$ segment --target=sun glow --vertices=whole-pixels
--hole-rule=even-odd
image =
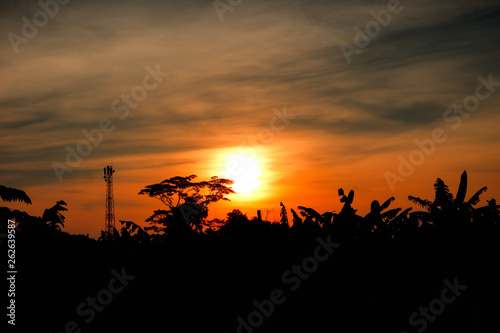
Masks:
[[[259,163],[254,156],[244,153],[237,153],[226,156],[226,168],[227,178],[228,178],[234,181],[232,188],[236,191],[237,195],[246,196],[252,195],[254,191],[259,188],[261,181],[260,182],[261,173]]]

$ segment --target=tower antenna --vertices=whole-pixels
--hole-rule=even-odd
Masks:
[[[105,233],[109,236],[113,236],[113,231],[115,227],[115,214],[114,205],[113,182],[113,174],[115,171],[112,166],[108,166],[104,168],[104,179],[106,182],[106,199],[105,222]]]

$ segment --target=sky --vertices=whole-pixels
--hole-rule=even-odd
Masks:
[[[235,174],[235,158],[239,176],[252,185],[254,191],[230,196],[231,201],[211,205],[209,216],[222,218],[232,209],[240,209],[251,218],[259,208],[269,220],[279,220],[280,200],[290,209],[302,205],[323,212],[341,210],[337,189],[355,190],[354,208],[362,215],[368,213],[371,201],[397,198],[391,207],[412,207],[407,195],[433,199],[433,183],[440,176],[455,194],[462,171],[467,170],[469,177],[468,198],[483,186],[489,186],[479,205],[494,197],[500,199],[499,115],[500,97],[500,1],[343,1],[260,0],[202,1],[62,1],[2,1],[0,5],[0,171],[0,184],[25,190],[34,204],[5,204],[38,216],[61,199],[67,203],[65,231],[98,237],[104,226],[105,190],[102,167],[113,164],[116,220],[132,220],[145,227],[145,219],[162,206],[161,202],[137,193],[146,186],[174,176],[197,175],[199,181]],[[242,164],[236,156],[247,154]]]

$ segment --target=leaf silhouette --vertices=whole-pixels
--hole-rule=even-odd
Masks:
[[[447,185],[439,178],[437,178],[435,185],[434,183],[435,191],[435,199],[433,204],[440,207],[447,206],[451,203],[453,199],[453,195],[449,192],[449,189]]]
[[[32,204],[31,200],[25,192],[21,190],[0,185],[0,197],[3,201],[12,202],[18,201],[23,202],[27,204]]]
[[[472,196],[467,203],[467,205],[472,206],[476,205],[480,200],[479,196],[488,189],[486,188],[488,187],[483,187]]]
[[[459,205],[463,203],[464,202],[467,190],[467,175],[466,171],[464,171],[461,176],[459,187],[455,200],[454,199],[455,204]]]
[[[430,210],[431,205],[432,207],[432,202],[431,202],[428,200],[419,198],[419,197],[408,196],[408,199],[413,203],[419,206],[428,210]]]
[[[380,211],[381,211],[389,207],[389,206],[395,199],[396,198],[392,197],[390,198],[383,203],[380,207]]]

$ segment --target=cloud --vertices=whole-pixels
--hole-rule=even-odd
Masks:
[[[10,32],[21,33],[23,15],[29,18],[40,9],[36,1],[3,1],[0,5],[0,31],[2,35],[0,61],[0,106],[2,139],[0,153],[2,158],[0,183],[44,186],[58,182],[51,167],[53,161],[65,162],[67,144],[73,147],[84,138],[82,131],[96,129],[102,117],[110,118],[116,127],[68,178],[77,180],[98,175],[98,166],[113,157],[125,164],[127,158],[139,164],[126,166],[137,171],[146,167],[144,161],[157,159],[154,169],[187,166],[204,168],[211,156],[200,152],[239,146],[248,136],[256,136],[262,128],[269,127],[273,109],[285,106],[297,117],[270,145],[270,155],[283,149],[297,150],[293,167],[314,158],[322,166],[393,154],[396,162],[398,154],[412,148],[407,143],[441,125],[444,111],[474,92],[478,76],[491,74],[500,81],[500,8],[495,1],[400,1],[405,8],[348,64],[339,46],[342,41],[353,44],[355,26],[362,28],[373,18],[369,12],[386,9],[387,1],[346,1],[307,0],[244,1],[220,21],[210,1],[151,1],[73,1],[61,7],[58,14],[15,54],[6,36]],[[111,103],[142,83],[146,66],[157,66],[171,74],[122,120],[111,109]],[[486,129],[482,133],[494,132],[494,111],[499,99],[492,98],[467,123],[481,122]],[[328,154],[319,154],[313,149],[339,142],[339,148],[329,148]],[[471,140],[492,146],[491,137],[474,136]],[[287,139],[294,142],[293,147],[286,146]],[[284,177],[276,171],[276,180]]]

